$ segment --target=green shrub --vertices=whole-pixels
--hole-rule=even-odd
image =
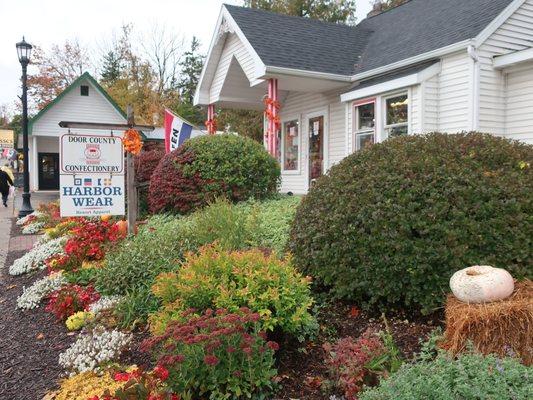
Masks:
[[[187,213],[206,205],[218,197],[224,197],[233,202],[245,200],[251,198],[262,199],[276,193],[280,177],[280,169],[277,161],[266,152],[262,145],[248,138],[232,135],[207,135],[188,140],[177,149],[164,156],[152,175],[150,182],[149,201],[151,211],[156,213],[163,212]]]
[[[505,400],[522,400],[531,399],[533,395],[533,377],[529,369],[514,359],[499,359],[494,356],[485,356],[478,354],[462,354],[455,360],[441,353],[434,361],[427,361],[403,366],[397,373],[381,381],[379,387],[367,390],[360,394],[360,400],[408,400],[417,399],[448,400],[473,400],[482,399]]]
[[[251,201],[237,205],[238,208],[244,209],[248,216],[248,241],[254,247],[269,248],[281,255],[286,248],[289,238],[290,227],[296,213],[296,210],[301,201],[302,197],[296,196],[280,196],[276,198],[263,201]]]
[[[150,288],[155,277],[160,273],[168,270],[176,265],[176,261],[182,258],[184,254],[189,248],[188,240],[180,233],[185,222],[178,218],[166,216],[158,216],[150,219],[147,224],[141,227],[137,235],[131,237],[120,243],[114,251],[107,254],[105,260],[104,265],[98,272],[96,279],[96,288],[104,295],[124,295],[128,293]]]
[[[284,332],[302,338],[314,328],[316,323],[309,311],[313,302],[310,294],[309,280],[296,272],[289,259],[280,261],[275,255],[265,256],[260,250],[251,250],[239,252],[228,252],[215,245],[204,247],[198,255],[190,254],[178,271],[160,274],[151,290],[161,300],[163,307],[159,312],[150,317],[152,331],[160,333],[164,331],[169,321],[179,318],[182,312],[192,308],[202,311],[211,308],[222,308],[234,312],[244,306],[261,315],[261,328],[270,332],[279,327]]]
[[[300,270],[315,277],[318,281],[332,288],[335,295],[354,301],[366,307],[390,308],[396,306],[419,309],[428,312],[441,305],[453,272],[471,265],[486,264],[506,268],[517,278],[531,276],[533,225],[533,147],[494,136],[474,133],[456,135],[434,134],[400,137],[378,144],[345,158],[313,187],[298,209],[291,232],[290,249]]]

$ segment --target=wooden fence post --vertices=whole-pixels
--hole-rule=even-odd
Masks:
[[[128,232],[129,235],[134,234],[135,226],[137,218],[138,205],[137,196],[137,191],[135,187],[135,181],[134,158],[130,152],[127,152],[126,160],[127,182],[126,180],[127,200],[127,210]],[[134,126],[134,113],[132,105],[127,105],[127,123],[130,127]]]

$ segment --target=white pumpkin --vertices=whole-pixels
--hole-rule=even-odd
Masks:
[[[468,303],[482,303],[495,301],[504,299],[510,296],[514,290],[514,282],[512,277],[506,270],[489,266],[474,266],[457,271],[454,273],[450,280],[450,287],[455,297],[461,301]]]

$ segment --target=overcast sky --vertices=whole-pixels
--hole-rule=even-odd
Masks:
[[[138,32],[147,31],[155,24],[163,25],[168,29],[188,39],[195,35],[201,40],[203,52],[207,51],[220,8],[222,3],[241,5],[243,0],[93,0],[84,2],[69,0],[0,0],[0,105],[7,104],[11,109],[20,92],[19,80],[21,72],[16,53],[15,44],[25,35],[27,42],[48,49],[54,44],[61,44],[68,40],[78,39],[80,43],[95,52],[124,24],[132,23]],[[371,7],[371,0],[358,0],[357,20],[361,21]]]

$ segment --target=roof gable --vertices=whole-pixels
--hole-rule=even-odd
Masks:
[[[107,92],[105,90],[87,71],[81,75],[55,98],[42,109],[33,117],[29,121],[28,128],[29,134],[31,134],[34,126],[41,118],[55,106],[60,103],[61,100],[84,81],[88,81],[105,99],[116,110],[119,115],[125,119],[127,118],[126,114]]]
[[[270,66],[351,76],[369,71],[438,49],[475,38],[515,0],[410,0],[405,4],[365,20],[354,27],[338,24],[326,23],[306,18],[287,16],[261,10],[224,5],[265,65]]]

